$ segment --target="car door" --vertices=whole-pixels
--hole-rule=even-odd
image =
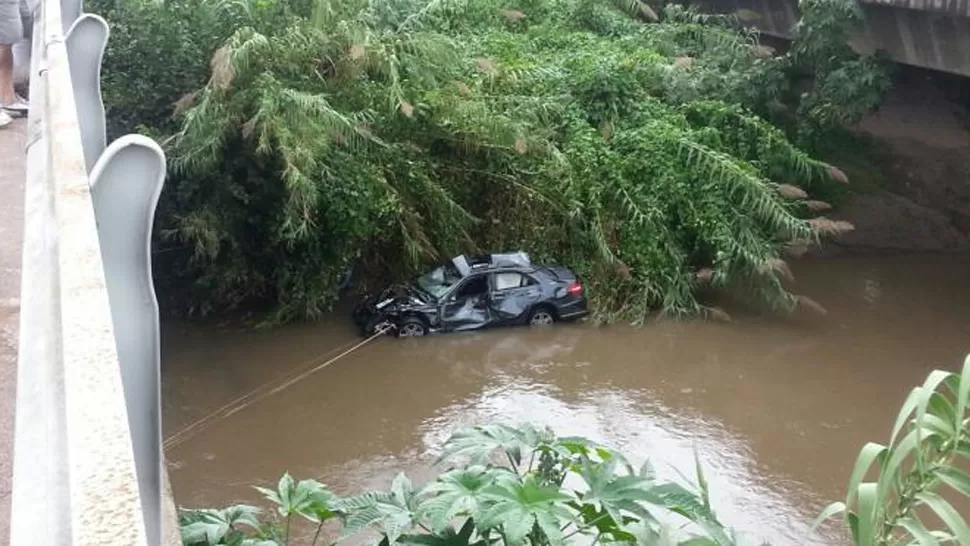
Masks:
[[[513,271],[497,272],[492,275],[491,290],[489,297],[490,309],[495,322],[509,323],[524,320],[526,315],[541,296],[541,291],[537,281],[527,274]]]
[[[487,274],[476,274],[463,279],[454,290],[444,298],[440,310],[440,318],[443,330],[469,330],[483,327],[488,324],[490,316],[488,306],[489,282]]]

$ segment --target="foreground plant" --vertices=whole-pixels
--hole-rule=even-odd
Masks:
[[[861,451],[854,467],[845,501],[832,504],[823,513],[821,521],[842,513],[855,543],[860,546],[882,546],[892,544],[949,544],[970,545],[970,527],[951,500],[965,501],[970,497],[970,475],[965,470],[970,462],[970,356],[959,374],[937,370],[931,373],[922,386],[914,388],[906,399],[896,420],[888,445],[868,443]]]
[[[280,481],[276,490],[259,489],[276,508],[278,518],[273,521],[260,520],[255,507],[238,506],[223,510],[186,511],[182,515],[182,536],[186,546],[217,545],[262,546],[319,543],[324,523],[332,519],[340,522],[340,541],[362,534],[377,535],[380,545],[458,546],[521,545],[541,546],[597,542],[655,544],[662,542],[696,545],[734,545],[733,537],[718,522],[709,504],[705,480],[698,465],[698,489],[658,480],[649,464],[634,469],[622,455],[581,438],[557,438],[550,431],[494,425],[473,428],[457,433],[446,444],[440,462],[450,468],[419,490],[403,474],[396,477],[389,492],[373,492],[341,499],[313,480],[295,482],[287,473]],[[309,521],[314,527],[312,535],[298,541],[291,536],[296,520]]]

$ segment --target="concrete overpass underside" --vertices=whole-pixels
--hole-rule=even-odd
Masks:
[[[870,53],[884,49],[892,59],[901,63],[970,77],[970,0],[860,0],[864,19],[864,30],[850,41],[859,53]],[[768,35],[791,39],[793,29],[799,18],[798,0],[697,0],[697,4],[705,9],[720,13],[730,13],[746,10],[759,16],[749,23]]]

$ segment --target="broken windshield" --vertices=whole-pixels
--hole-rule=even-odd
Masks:
[[[454,265],[448,265],[440,266],[429,273],[420,277],[415,281],[418,288],[434,297],[435,299],[439,299],[462,278]]]

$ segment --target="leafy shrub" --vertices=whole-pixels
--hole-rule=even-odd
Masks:
[[[86,12],[98,14],[110,22],[111,31],[102,68],[102,88],[110,139],[141,130],[170,135],[179,127],[172,114],[177,108],[185,107],[186,95],[202,87],[210,76],[207,60],[231,33],[240,26],[257,24],[269,27],[282,23],[290,8],[275,0],[258,0],[250,3],[233,0],[89,0],[84,5]]]
[[[850,47],[849,40],[853,32],[861,28],[862,19],[861,8],[853,0],[809,0],[798,3],[802,16],[795,30],[795,38],[790,56],[793,71],[809,75],[811,81],[809,90],[797,99],[798,143],[813,149],[834,130],[858,123],[866,113],[878,106],[890,85],[889,64],[875,57],[860,57]]]
[[[182,538],[186,546],[249,545],[270,546],[296,544],[294,529],[299,519],[310,522],[315,528],[307,544],[316,545],[326,522],[336,520],[341,525],[341,541],[365,533],[376,534],[380,545],[466,546],[507,545],[555,546],[578,541],[650,544],[673,537],[683,544],[731,545],[734,540],[717,520],[709,503],[703,475],[698,465],[698,487],[659,481],[648,463],[636,469],[619,453],[581,438],[556,438],[550,431],[494,425],[465,430],[454,435],[445,445],[442,461],[452,467],[418,490],[403,474],[395,478],[390,491],[370,492],[342,499],[314,480],[296,481],[285,473],[275,489],[257,488],[275,508],[279,518],[266,519],[258,508],[242,505],[220,510],[192,510],[181,513]]]
[[[818,230],[803,218],[812,211],[786,196],[782,187],[819,188],[839,172],[795,149],[782,133],[752,113],[781,94],[771,63],[759,52],[752,33],[669,6],[661,23],[646,24],[607,4],[594,9],[581,0],[553,0],[419,3],[403,0],[375,3],[319,4],[311,17],[267,32],[253,27],[239,28],[212,57],[213,75],[185,112],[169,153],[176,173],[164,200],[162,226],[171,242],[168,268],[197,289],[188,307],[205,312],[265,301],[275,302],[276,320],[312,318],[327,310],[336,296],[339,278],[351,266],[365,267],[368,277],[404,276],[459,252],[525,248],[538,259],[570,263],[589,279],[599,318],[641,321],[655,308],[674,314],[712,312],[694,297],[699,285],[738,288],[753,301],[788,311],[799,301],[782,286],[783,253],[789,244],[814,241]]]

